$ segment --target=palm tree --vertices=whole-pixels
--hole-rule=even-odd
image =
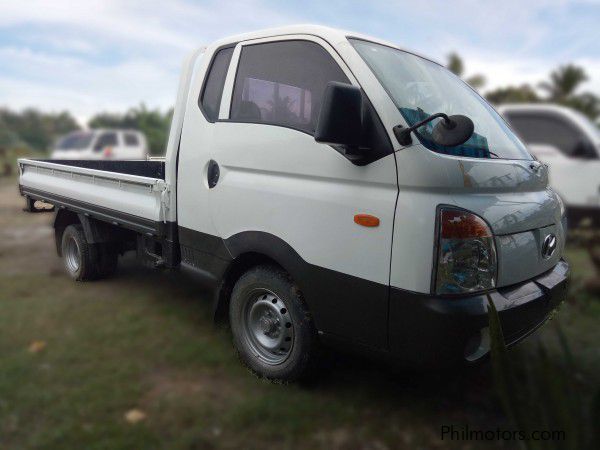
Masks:
[[[471,86],[475,89],[480,89],[485,85],[486,81],[485,77],[480,74],[476,74],[470,77],[463,78],[464,70],[464,63],[461,57],[457,53],[453,52],[448,55],[448,61],[446,67],[452,72],[456,75],[462,78]]]
[[[523,84],[519,86],[509,86],[496,89],[492,91],[488,91],[485,95],[486,99],[490,102],[497,105],[505,103],[531,103],[538,102],[539,98],[534,88],[527,84]]]
[[[581,85],[590,78],[582,67],[572,64],[568,64],[562,66],[550,73],[550,80],[539,84],[540,88],[546,91],[548,95],[545,100],[565,105],[575,109],[585,114],[593,120],[597,118],[600,114],[600,100],[596,94],[588,92],[576,93]]]
[[[541,89],[545,90],[548,94],[550,101],[559,102],[563,102],[574,96],[577,89],[582,83],[588,80],[588,77],[583,68],[572,64],[566,64],[568,65],[561,66],[550,74],[550,81],[543,82],[539,85]]]
[[[462,76],[464,72],[464,63],[461,57],[457,53],[453,52],[447,56],[448,61],[446,67],[452,72],[458,76]]]

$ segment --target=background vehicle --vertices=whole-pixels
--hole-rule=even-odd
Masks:
[[[502,106],[497,109],[508,121],[515,131],[527,144],[532,153],[541,161],[550,166],[550,183],[560,194],[566,204],[570,225],[577,225],[583,218],[591,218],[595,226],[600,226],[600,131],[587,117],[576,111],[562,106],[547,104],[516,104]]]
[[[536,330],[564,296],[568,266],[561,258],[564,242],[561,205],[556,194],[547,187],[546,167],[535,161],[492,108],[460,80],[438,64],[372,38],[352,36],[324,27],[296,26],[229,37],[191,55],[182,72],[165,161],[20,161],[20,188],[31,210],[37,198],[59,206],[55,224],[56,243],[68,273],[78,281],[106,276],[115,270],[118,254],[135,248],[139,256],[159,267],[186,267],[198,273],[215,288],[214,314],[229,317],[236,348],[247,365],[265,377],[288,380],[303,376],[314,362],[317,343],[323,342],[385,356],[416,366],[480,360],[488,351],[487,302],[491,297],[500,313],[507,344],[514,344]]]
[[[148,147],[146,139],[143,133],[135,130],[107,129],[95,129],[93,130],[72,132],[58,140],[51,154],[51,159],[113,159],[124,160],[145,159],[148,154]]]

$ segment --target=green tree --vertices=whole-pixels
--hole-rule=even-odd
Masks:
[[[494,104],[513,103],[529,103],[538,102],[540,99],[533,87],[527,84],[524,84],[520,86],[509,86],[497,89],[487,92],[485,96],[487,100]]]
[[[452,72],[458,76],[462,76],[464,72],[464,63],[461,57],[457,53],[453,52],[447,56],[448,61],[447,64],[447,68]]]
[[[128,128],[132,126],[125,123],[125,117],[123,114],[103,112],[95,115],[88,121],[88,128]]]
[[[50,113],[44,113],[32,108],[25,109],[21,112],[17,112],[4,108],[0,109],[0,127],[4,128],[5,140],[9,133],[12,137],[11,140],[25,144],[35,150],[40,151],[44,151],[48,149],[56,138],[61,135],[80,128],[75,119],[68,112]]]
[[[589,93],[583,93],[565,100],[563,103],[581,112],[589,117],[593,120],[600,116],[600,100],[595,94]]]
[[[588,80],[588,77],[583,68],[569,63],[568,65],[562,66],[550,73],[550,81],[544,81],[539,84],[540,88],[548,93],[548,100],[555,102],[561,102],[574,96],[576,91],[582,83]]]
[[[486,82],[486,78],[481,74],[476,74],[469,77],[464,77],[465,66],[463,60],[457,53],[453,52],[448,55],[447,67],[451,72],[464,79],[465,83],[466,82],[475,89],[480,89],[484,86]]]
[[[12,130],[10,128],[0,116],[0,148],[9,148],[17,146],[21,143],[18,135]]]
[[[585,114],[593,120],[597,118],[600,114],[600,98],[596,95],[589,92],[577,93],[582,84],[590,78],[582,67],[572,64],[568,64],[559,67],[550,74],[550,79],[539,84],[540,88],[548,94],[545,100],[565,105],[575,109]]]

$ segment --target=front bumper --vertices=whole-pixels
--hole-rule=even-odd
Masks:
[[[413,366],[438,366],[468,360],[476,360],[485,355],[485,351],[475,352],[478,337],[484,341],[488,325],[487,294],[479,294],[456,298],[441,297],[405,291],[392,287],[390,299],[389,325],[390,350],[400,361]],[[562,259],[553,269],[530,280],[513,286],[498,289],[489,293],[499,314],[506,345],[513,345],[528,336],[546,321],[550,314],[565,298],[568,283],[569,265]]]

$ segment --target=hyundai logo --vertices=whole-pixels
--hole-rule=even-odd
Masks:
[[[551,257],[556,249],[557,245],[557,239],[554,234],[550,234],[545,237],[542,246],[541,252],[543,259],[547,259]]]

